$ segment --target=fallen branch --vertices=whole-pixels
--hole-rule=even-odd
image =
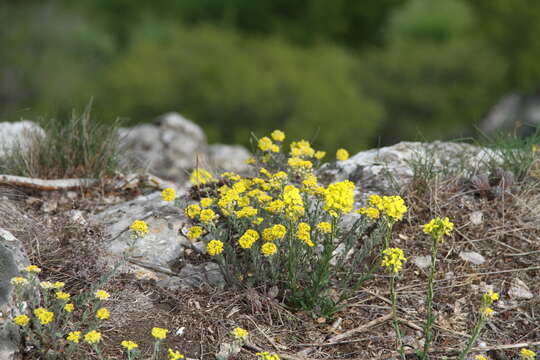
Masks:
[[[100,179],[62,179],[48,180],[8,175],[0,175],[0,184],[5,184],[18,187],[22,187],[42,191],[51,191],[70,190],[89,187],[93,186],[99,183]]]
[[[340,341],[355,334],[366,330],[372,327],[382,323],[392,318],[392,314],[388,313],[365,324],[355,328],[329,338],[326,344]]]

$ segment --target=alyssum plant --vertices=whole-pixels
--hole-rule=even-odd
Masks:
[[[404,202],[399,196],[381,197],[375,195],[371,197],[369,207],[356,210],[360,215],[351,224],[345,227],[344,218],[353,211],[355,186],[351,181],[337,182],[324,187],[319,184],[315,170],[326,153],[313,150],[309,142],[302,140],[290,143],[290,153],[283,153],[284,133],[276,129],[271,135],[257,140],[256,156],[248,160],[254,167],[257,177],[245,178],[233,173],[223,173],[219,181],[203,169],[194,170],[191,181],[197,185],[192,193],[198,202],[187,205],[184,212],[194,222],[187,235],[192,241],[203,237],[209,254],[219,263],[228,282],[233,285],[279,287],[288,305],[328,315],[337,310],[337,306],[346,299],[369,277],[379,261],[368,257],[381,242],[387,243],[394,223],[401,219],[406,210]],[[347,150],[341,149],[336,154],[339,161],[348,159]],[[164,199],[174,200],[169,190],[163,194]]]

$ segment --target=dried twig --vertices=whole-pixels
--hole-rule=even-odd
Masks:
[[[93,186],[99,183],[100,179],[66,179],[48,180],[31,178],[9,175],[0,175],[0,184],[5,184],[17,187],[22,187],[42,191],[49,191],[70,190],[89,187]]]

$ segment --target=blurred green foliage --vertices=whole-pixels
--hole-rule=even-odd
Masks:
[[[95,98],[94,113],[110,122],[118,116],[126,118],[128,124],[147,121],[165,112],[178,111],[202,126],[213,142],[245,142],[251,130],[261,135],[275,128],[283,128],[293,136],[315,140],[316,146],[331,151],[344,145],[354,152],[370,146],[406,140],[455,136],[479,120],[506,90],[533,90],[540,82],[540,21],[540,2],[529,0],[303,0],[227,0],[156,0],[152,1],[128,0],[6,0],[0,3],[0,49],[7,49],[0,57],[0,117],[4,120],[31,118],[37,113],[49,118],[69,114],[74,107],[82,108],[91,97]]]

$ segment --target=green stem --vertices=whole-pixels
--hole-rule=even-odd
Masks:
[[[434,322],[433,307],[433,299],[434,295],[433,282],[436,269],[436,262],[438,239],[436,238],[432,238],[431,255],[431,264],[430,271],[428,279],[428,283],[426,305],[426,322],[424,330],[425,341],[424,346],[423,352],[421,356],[422,360],[428,359],[428,353],[433,339],[432,328]]]
[[[458,359],[460,360],[464,360],[470,351],[472,347],[479,335],[481,330],[484,326],[486,322],[486,318],[482,315],[480,315],[480,317],[475,326],[473,330],[473,332],[465,348],[460,354]]]
[[[393,326],[395,331],[399,346],[399,353],[402,360],[406,360],[404,349],[403,337],[401,331],[398,318],[397,317],[397,293],[395,284],[395,280],[396,276],[394,274],[390,280],[390,289],[392,306]]]

